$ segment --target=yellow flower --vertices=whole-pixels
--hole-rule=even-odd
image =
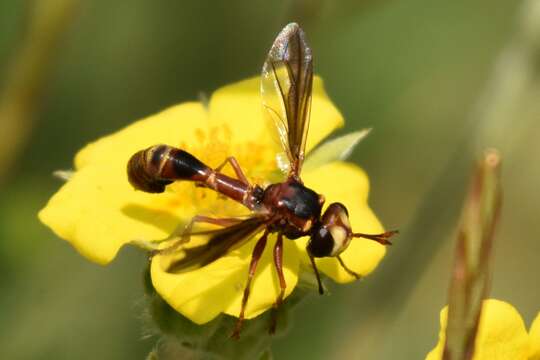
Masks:
[[[532,325],[528,334],[523,320],[517,310],[511,305],[505,302],[493,299],[484,300],[481,314],[478,332],[476,338],[474,360],[540,360],[540,312],[537,316]],[[435,348],[427,355],[426,360],[435,360],[442,359],[443,348],[444,349],[448,307],[444,307],[440,314],[440,319],[441,327],[439,336],[439,340]]]
[[[529,356],[528,360],[540,360],[540,312],[539,312],[533,322],[529,331],[529,346],[530,344],[529,352]]]
[[[251,181],[260,184],[275,180],[277,144],[269,134],[263,119],[259,87],[260,77],[245,80],[222,88],[214,93],[207,107],[199,102],[184,103],[142,120],[86,146],[75,156],[75,173],[53,197],[39,215],[40,220],[62,238],[68,240],[84,257],[101,264],[109,263],[123,245],[164,239],[197,214],[229,217],[246,213],[245,209],[232,201],[226,201],[211,190],[195,187],[193,183],[183,182],[173,183],[163,194],[150,194],[134,190],[127,180],[126,167],[129,158],[137,151],[159,143],[181,147],[214,168],[230,155],[235,156]],[[253,239],[243,246],[203,268],[179,274],[165,273],[157,256],[151,264],[152,283],[159,294],[176,310],[198,324],[208,322],[221,313],[238,316],[249,259],[254,243]],[[344,203],[349,210],[352,227],[356,232],[379,233],[384,230],[367,204],[368,180],[364,172],[353,164],[335,161],[302,173],[305,184],[325,196],[327,204],[336,201]],[[270,308],[278,295],[279,288],[272,264],[270,248],[276,239],[271,236],[265,253],[259,264],[246,311],[246,318],[252,318]],[[321,80],[316,77],[314,83],[311,122],[307,147],[307,152],[334,130],[343,125],[342,116],[326,95]],[[356,238],[341,257],[353,271],[365,276],[374,269],[385,254],[385,247],[373,241]],[[307,238],[284,242],[284,272],[287,285],[286,297],[294,290],[300,271],[311,271],[305,249]],[[318,259],[319,269],[337,282],[348,282],[355,279],[340,267],[334,258]]]

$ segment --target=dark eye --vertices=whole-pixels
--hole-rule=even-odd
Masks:
[[[334,247],[334,241],[332,235],[325,226],[321,226],[313,232],[307,246],[307,251],[314,257],[325,257],[330,256]]]
[[[317,228],[312,234],[307,246],[307,249],[310,254],[315,257],[327,257],[336,256],[343,252],[349,245],[351,238],[350,234],[344,226],[333,224],[335,225],[323,225]]]

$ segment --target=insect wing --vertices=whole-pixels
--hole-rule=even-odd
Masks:
[[[267,117],[271,119],[277,131],[279,139],[289,161],[289,174],[298,178],[305,153],[306,140],[309,126],[313,76],[313,69],[311,49],[307,45],[304,32],[296,23],[291,23],[284,28],[277,37],[269,52],[262,70],[261,83],[261,92],[264,109]]]
[[[241,245],[245,243],[254,235],[264,227],[265,221],[264,217],[251,217],[237,224],[221,229],[196,233],[192,235],[209,235],[209,240],[203,245],[193,247],[189,247],[182,249],[185,255],[181,258],[170,262],[166,267],[165,271],[169,273],[178,273],[199,268],[209,264],[223,256],[233,248]]]

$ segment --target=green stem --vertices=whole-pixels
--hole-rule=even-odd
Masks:
[[[462,217],[457,244],[452,278],[449,295],[449,305],[446,338],[443,360],[471,360],[474,354],[474,348],[483,300],[487,296],[490,277],[489,266],[495,231],[495,227],[498,222],[501,204],[500,165],[500,159],[497,151],[489,150],[477,166],[462,213]]]

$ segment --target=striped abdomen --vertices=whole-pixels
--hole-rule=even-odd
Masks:
[[[166,145],[156,145],[147,149],[139,151],[132,156],[128,163],[128,177],[129,181],[136,189],[153,193],[160,193],[165,190],[165,186],[171,183],[175,180],[181,180],[204,181],[208,176],[212,170],[193,156],[185,151]]]
[[[160,193],[164,191],[166,186],[174,181],[181,180],[194,181],[219,192],[233,199],[242,203],[251,208],[251,189],[249,185],[221,173],[215,171],[206,165],[189,153],[180,149],[165,145],[156,145],[134,154],[129,161],[127,169],[129,181],[136,189],[152,193]]]

